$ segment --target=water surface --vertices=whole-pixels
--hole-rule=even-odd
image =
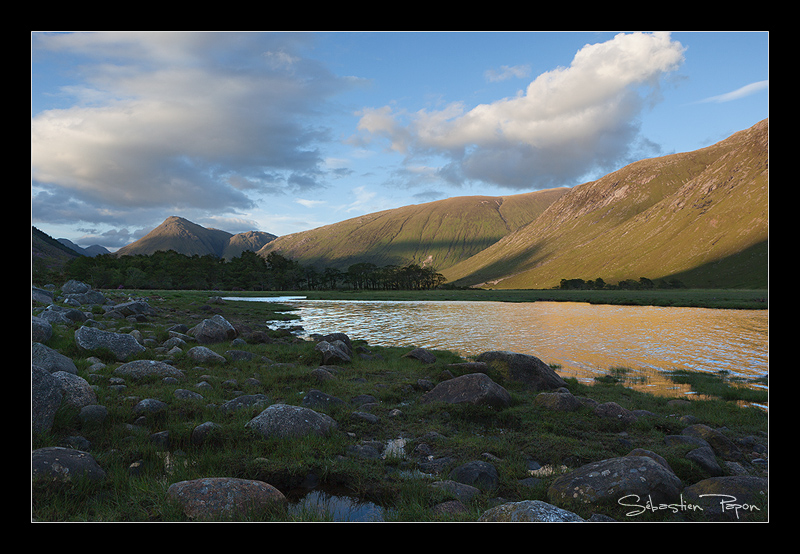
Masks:
[[[642,386],[651,392],[677,395],[688,392],[664,378],[663,372],[679,369],[714,373],[725,372],[732,376],[753,379],[768,374],[768,311],[667,307],[596,305],[584,303],[556,302],[512,303],[475,301],[402,301],[308,300],[301,297],[278,298],[236,298],[240,300],[276,300],[294,307],[306,334],[340,332],[378,346],[414,346],[455,351],[466,357],[493,350],[505,350],[535,355],[548,364],[558,365],[558,374],[588,382],[614,368],[625,368],[645,382]]]

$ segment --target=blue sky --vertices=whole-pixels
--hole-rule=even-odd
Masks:
[[[597,178],[635,160],[703,148],[768,117],[769,32],[243,32],[104,32],[64,33],[31,33],[31,223],[55,238],[67,238],[82,246],[98,244],[114,250],[143,236],[171,214],[233,233],[257,229],[281,236],[385,209],[463,195],[509,195],[558,186],[574,186]]]

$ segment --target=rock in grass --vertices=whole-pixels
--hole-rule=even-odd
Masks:
[[[286,497],[277,489],[271,485],[262,481],[237,478],[217,477],[183,481],[172,484],[167,491],[168,498],[179,503],[187,517],[199,520],[215,520],[245,517],[249,514],[276,507],[283,507],[286,503]]]
[[[483,362],[503,376],[503,379],[521,383],[531,390],[538,391],[554,390],[562,387],[566,387],[566,383],[551,367],[535,356],[505,351],[492,351],[481,354],[475,359],[479,362]]]
[[[452,404],[467,403],[478,406],[489,406],[495,408],[503,408],[511,404],[511,397],[507,390],[482,373],[474,373],[465,375],[444,381],[435,386],[432,390],[424,394],[421,398],[421,403],[442,402]]]
[[[59,380],[48,371],[32,364],[31,395],[32,433],[44,433],[50,431],[54,422],[56,412],[60,406],[63,398],[63,394]]]
[[[83,478],[96,481],[104,478],[106,473],[89,453],[71,448],[59,447],[46,447],[32,451],[32,474],[34,482],[38,480],[69,482]]]
[[[74,332],[75,344],[82,350],[89,352],[96,352],[104,350],[111,352],[119,361],[127,360],[135,355],[145,351],[145,347],[138,343],[134,336],[129,334],[106,331],[92,327],[83,326]]]
[[[685,501],[703,508],[702,516],[703,520],[736,521],[761,520],[767,517],[768,503],[768,479],[750,476],[719,476],[705,479],[687,487],[683,490],[683,497]]]
[[[38,366],[51,373],[59,371],[65,371],[73,374],[77,374],[77,368],[72,359],[49,347],[40,343],[32,343],[32,365]]]
[[[183,372],[168,364],[157,360],[135,360],[121,365],[114,370],[114,374],[120,377],[126,377],[134,379],[141,379],[153,377],[173,377],[181,379],[184,377]]]
[[[557,504],[570,502],[599,504],[617,502],[626,497],[631,497],[631,502],[638,503],[643,499],[648,499],[657,504],[675,502],[679,497],[683,483],[671,470],[649,456],[641,455],[612,458],[584,465],[555,479],[548,490],[548,499]]]
[[[492,508],[483,513],[477,521],[481,522],[585,522],[583,518],[572,512],[538,500],[526,500],[526,501],[506,503]]]
[[[309,408],[282,404],[275,404],[265,409],[257,416],[249,421],[245,426],[256,431],[265,438],[287,438],[300,437],[308,435],[315,435],[324,436],[338,428],[338,423],[328,415],[319,413]]]

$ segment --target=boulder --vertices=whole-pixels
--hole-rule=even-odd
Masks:
[[[266,408],[271,402],[270,398],[266,395],[262,394],[252,394],[239,396],[222,404],[219,409],[225,413],[231,413],[243,408]]]
[[[213,317],[204,320],[199,324],[187,332],[192,336],[201,344],[210,344],[228,341],[235,339],[238,333],[235,329],[226,319],[219,315],[214,315]]]
[[[198,520],[212,520],[246,518],[251,514],[258,514],[261,510],[286,507],[286,497],[277,489],[271,485],[262,481],[237,478],[216,477],[182,481],[172,484],[167,491],[167,497],[181,505],[186,516]]]
[[[491,464],[487,462],[478,460],[466,463],[453,469],[449,476],[450,480],[477,488],[481,490],[495,490],[499,485],[499,476],[495,467]]]
[[[47,342],[52,337],[53,331],[51,323],[45,319],[37,316],[32,316],[32,327],[31,338],[32,342],[43,343]]]
[[[105,478],[106,473],[89,453],[71,448],[59,447],[45,447],[32,451],[32,477],[34,481],[40,480],[51,481],[71,482],[78,479],[84,478],[95,481]]]
[[[36,365],[32,365],[31,392],[32,433],[45,433],[51,430],[55,417],[56,412],[62,403],[63,395],[59,381],[52,373]]]
[[[657,504],[674,502],[679,497],[682,484],[679,478],[669,469],[651,457],[643,456],[625,456],[603,460],[585,465],[555,479],[548,490],[548,498],[557,505],[571,502],[599,504],[604,503],[615,503],[626,497],[634,497],[633,501],[637,503],[643,499],[650,499]]]
[[[77,346],[82,350],[89,352],[109,351],[118,361],[125,361],[146,350],[144,346],[139,343],[134,336],[129,334],[106,331],[92,327],[82,326],[75,333],[75,341]]]
[[[518,502],[510,502],[491,508],[483,513],[477,521],[482,522],[542,522],[546,523],[569,522],[584,522],[585,520],[576,514],[553,505],[537,500],[527,500]]]
[[[533,405],[553,411],[576,411],[583,405],[581,401],[569,392],[565,390],[556,392],[541,392],[536,395],[533,400]]]
[[[328,410],[334,406],[344,406],[345,402],[339,398],[315,389],[311,389],[302,399],[302,405],[309,408],[314,409]]]
[[[496,383],[484,373],[475,373],[461,376],[441,382],[420,398],[422,403],[441,402],[450,404],[467,403],[474,405],[487,406],[495,408],[503,408],[509,406],[511,402],[511,397],[507,390]]]
[[[768,519],[768,479],[750,476],[719,476],[709,478],[698,482],[683,489],[682,496],[683,501],[702,508],[702,520],[739,521],[757,520],[764,521]]]
[[[70,279],[62,286],[61,291],[64,294],[82,294],[92,289],[88,284],[72,279]]]
[[[596,406],[593,411],[596,416],[618,422],[624,425],[629,425],[635,422],[637,418],[633,413],[614,402],[606,402]]]
[[[32,302],[34,303],[47,305],[52,303],[54,298],[52,292],[36,287],[32,287]]]
[[[436,356],[429,351],[423,348],[417,348],[403,355],[403,357],[415,359],[425,364],[434,364],[436,361]]]
[[[319,413],[309,408],[282,404],[275,404],[268,407],[255,417],[245,424],[246,428],[252,429],[266,438],[290,438],[311,435],[326,436],[338,427],[337,422],[328,415]]]
[[[742,459],[742,454],[736,444],[719,431],[702,424],[694,424],[686,428],[682,431],[682,435],[702,439],[712,448],[717,455],[726,460],[735,461]]]
[[[97,398],[94,388],[84,379],[78,375],[63,371],[53,372],[53,377],[57,380],[61,389],[63,397],[63,403],[79,410],[84,407],[89,405],[96,404]]]
[[[130,317],[147,316],[156,314],[156,310],[146,302],[138,300],[136,301],[130,301],[111,306],[106,311],[107,315],[112,315],[116,314],[124,318]]]
[[[51,373],[59,371],[65,371],[70,373],[77,374],[77,368],[74,363],[70,358],[47,346],[40,343],[32,343],[32,364],[38,366]]]
[[[315,350],[321,353],[322,356],[320,365],[335,365],[341,363],[347,363],[351,362],[351,352],[346,343],[340,340],[335,340],[332,342],[322,340],[315,345]]]
[[[521,383],[531,391],[542,391],[555,390],[561,387],[566,387],[566,383],[551,367],[535,356],[505,351],[491,351],[479,355],[475,361],[483,362],[492,369],[502,375],[503,379]]]
[[[183,379],[184,375],[182,371],[166,363],[155,360],[135,360],[121,365],[114,370],[114,374],[120,377],[127,377],[135,380],[156,377],[171,377]]]
[[[225,357],[204,346],[196,346],[191,348],[187,351],[187,355],[194,361],[200,363],[216,363],[223,364],[227,362]]]

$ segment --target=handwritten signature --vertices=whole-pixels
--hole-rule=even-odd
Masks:
[[[631,517],[635,517],[647,512],[657,512],[663,510],[671,511],[673,513],[677,513],[681,511],[705,511],[702,506],[684,501],[682,493],[679,501],[674,503],[654,503],[649,495],[644,504],[640,504],[640,496],[633,494],[618,499],[618,503],[623,506],[637,508],[624,515]],[[759,507],[755,505],[744,503],[739,503],[736,497],[731,495],[717,494],[702,494],[698,497],[712,497],[719,498],[720,506],[723,513],[733,512],[737,520],[741,512],[761,511]],[[629,499],[636,503],[628,503]]]

